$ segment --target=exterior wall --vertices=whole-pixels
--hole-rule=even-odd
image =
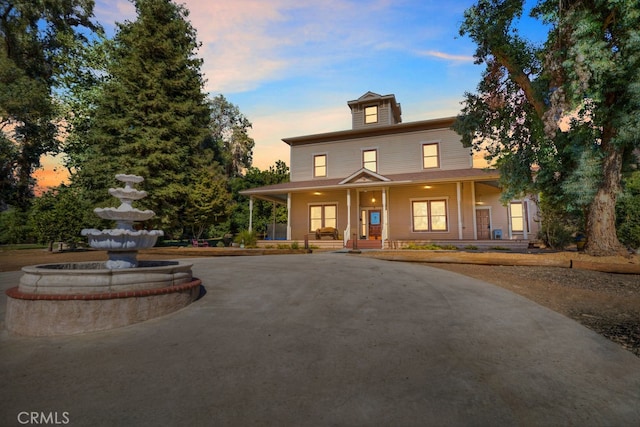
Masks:
[[[447,129],[434,130],[340,141],[296,146],[291,147],[291,182],[313,180],[313,155],[327,154],[327,179],[336,178],[343,178],[362,168],[362,149],[377,149],[377,173],[384,175],[423,171],[422,162],[422,143],[439,143],[440,170],[451,170],[472,168],[472,159],[470,149],[463,147],[458,136],[454,131]],[[314,178],[320,180],[324,178]]]
[[[460,225],[463,240],[473,240],[477,209],[487,209],[490,213],[490,238],[493,238],[493,230],[502,229],[502,239],[524,239],[523,233],[510,233],[510,223],[508,209],[500,203],[500,189],[482,183],[460,182],[460,218],[458,214],[457,183],[432,184],[431,189],[425,189],[423,185],[414,185],[386,188],[386,195],[388,218],[387,237],[391,240],[458,240]],[[291,217],[292,240],[302,241],[307,233],[314,239],[309,222],[309,206],[335,204],[337,208],[337,227],[340,239],[343,238],[350,214],[351,228],[349,238],[355,233],[360,234],[360,209],[375,209],[382,210],[382,188],[362,190],[350,189],[323,191],[318,196],[311,191],[292,194]],[[413,231],[412,216],[412,200],[443,199],[447,201],[447,210],[448,230],[441,232],[437,231],[419,232]],[[536,213],[536,204],[527,200],[528,206],[528,218],[529,226],[528,239],[534,239],[537,234],[537,224],[534,220]],[[351,212],[347,211],[347,191],[350,191],[351,203]]]
[[[432,189],[425,189],[421,186],[394,187],[390,189],[388,200],[391,202],[388,208],[389,212],[389,239],[394,240],[443,240],[458,239],[458,221],[456,187],[455,183],[434,185]],[[448,230],[445,232],[417,232],[413,231],[412,217],[412,200],[445,199],[447,202],[447,210]]]
[[[309,208],[311,205],[334,204],[337,206],[337,228],[341,239],[347,224],[347,194],[345,190],[329,191],[324,192],[320,195],[315,195],[311,192],[301,193],[293,193],[291,199],[291,208],[292,212],[291,219],[292,240],[303,240],[306,234],[311,234],[309,219]],[[352,197],[352,211],[355,204],[354,200]]]

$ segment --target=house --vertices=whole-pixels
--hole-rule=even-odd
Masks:
[[[475,166],[471,149],[463,147],[458,134],[451,129],[456,117],[402,123],[402,109],[393,94],[384,95],[369,92],[348,103],[352,117],[352,129],[282,139],[290,148],[290,182],[245,190],[240,193],[250,196],[250,211],[255,197],[287,206],[286,238],[291,241],[314,240],[318,229],[338,229],[339,246],[351,246],[350,240],[357,238],[361,247],[397,247],[414,242],[489,241],[495,239],[527,240],[538,231],[533,216],[537,206],[529,199],[514,200],[505,207],[500,201],[501,190],[498,184],[499,171]]]

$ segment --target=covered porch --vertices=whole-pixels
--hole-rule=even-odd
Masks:
[[[314,247],[351,248],[356,240],[360,248],[401,248],[411,244],[450,242],[458,247],[472,244],[486,246],[497,240],[501,240],[501,246],[527,246],[531,233],[527,211],[518,220],[522,230],[512,228],[515,223],[509,207],[501,204],[497,172],[474,169],[451,171],[424,172],[419,174],[405,174],[385,177],[374,172],[363,169],[343,179],[292,182],[242,191],[249,197],[250,218],[249,229],[253,229],[253,199],[265,200],[287,207],[286,237],[277,243],[297,242],[300,246],[305,240]],[[315,238],[315,230],[334,227],[337,231],[337,239],[331,237]],[[274,244],[271,237],[262,245]]]

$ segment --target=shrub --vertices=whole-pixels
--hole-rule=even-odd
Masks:
[[[244,247],[253,248],[257,247],[257,235],[256,231],[241,230],[235,237],[234,242],[240,244],[244,244]]]

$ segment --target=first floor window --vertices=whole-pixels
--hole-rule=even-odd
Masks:
[[[311,205],[310,208],[310,231],[315,231],[320,228],[329,227],[337,228],[337,205]]]
[[[440,231],[447,231],[447,209],[445,200],[426,200],[422,201],[412,201],[413,231],[417,232]]]
[[[528,232],[528,224],[526,212],[526,205],[522,202],[511,202],[510,205],[511,229],[514,232],[522,232],[526,229],[524,227],[526,226]]]

